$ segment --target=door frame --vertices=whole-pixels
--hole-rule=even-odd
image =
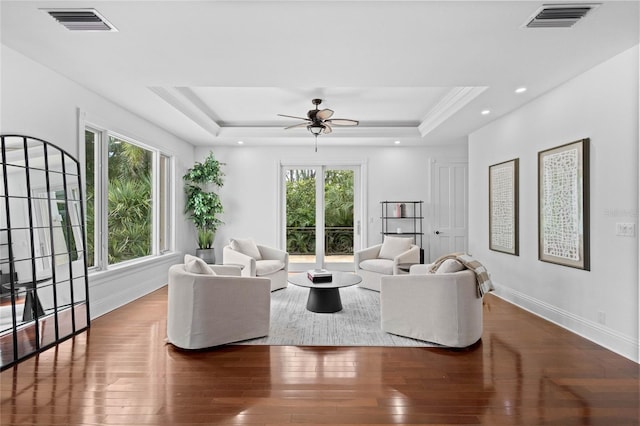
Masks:
[[[366,218],[367,214],[367,160],[280,160],[278,168],[278,201],[277,205],[278,211],[277,217],[278,241],[280,247],[286,251],[286,186],[284,170],[293,168],[317,170],[316,177],[320,176],[324,183],[324,169],[352,169],[354,173],[354,252],[363,248],[368,230]],[[326,267],[322,263],[324,256],[324,238],[316,242],[316,252],[320,250],[320,255],[316,255],[316,264],[301,263],[289,264],[289,270],[300,272],[312,268]],[[316,184],[316,200],[322,200],[321,204],[316,201],[316,223],[324,223],[324,184],[320,185]],[[332,269],[353,271],[353,263],[335,263],[329,265]]]

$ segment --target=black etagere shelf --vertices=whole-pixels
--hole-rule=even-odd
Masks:
[[[413,239],[414,244],[421,248],[421,260],[423,256],[423,214],[423,201],[381,201],[381,209],[382,235],[389,235],[402,236]]]

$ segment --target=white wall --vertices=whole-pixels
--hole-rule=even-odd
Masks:
[[[638,236],[634,238],[615,236],[617,222],[638,224],[638,46],[603,63],[508,115],[471,134],[469,140],[469,163],[470,197],[469,201],[470,251],[487,266],[497,287],[497,294],[629,358],[638,361]],[[590,137],[591,271],[585,271],[537,261],[537,153],[542,150],[577,140]],[[491,251],[488,247],[488,166],[514,158],[520,158],[520,253],[518,257]],[[605,324],[598,323],[598,312],[604,313]]]
[[[308,147],[216,147],[212,150],[218,160],[224,163],[225,184],[219,191],[225,211],[222,220],[226,223],[219,230],[215,240],[216,256],[221,256],[222,248],[229,238],[251,237],[264,244],[279,246],[278,221],[279,207],[278,192],[280,164],[328,164],[343,163],[364,164],[365,174],[362,178],[367,181],[366,206],[367,232],[364,246],[381,242],[380,200],[425,200],[425,212],[429,211],[428,206],[430,187],[429,159],[467,159],[466,142],[452,147],[346,147],[340,148],[319,146],[318,153],[314,152],[312,136],[310,134]],[[198,147],[195,158],[204,159],[210,150]],[[425,249],[428,241],[425,235],[424,243]],[[423,223],[427,226],[429,217]]]
[[[2,45],[0,51],[2,67],[1,86],[0,133],[5,134],[23,134],[43,139],[57,145],[77,158],[79,154],[78,132],[79,108],[86,115],[86,119],[94,124],[113,130],[175,155],[176,161],[176,204],[182,206],[184,202],[181,177],[193,161],[193,147],[146,121],[45,67]],[[179,255],[170,255],[147,262],[89,275],[91,317],[96,317],[166,284],[168,267],[179,259]],[[180,252],[191,245],[189,224],[183,220],[182,211],[179,207],[175,230],[176,240],[176,251]]]

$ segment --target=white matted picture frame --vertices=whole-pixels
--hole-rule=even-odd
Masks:
[[[585,138],[577,141],[538,152],[538,246],[539,260],[585,270],[590,270],[589,205],[589,139]]]
[[[489,166],[489,248],[492,250],[518,256],[519,250],[519,158],[510,160]]]

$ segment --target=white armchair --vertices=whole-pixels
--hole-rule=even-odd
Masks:
[[[412,239],[400,237],[385,236],[384,243],[372,246],[354,253],[354,261],[355,273],[363,278],[359,286],[365,288],[377,291],[380,291],[380,279],[384,276],[398,275],[408,273],[410,266],[420,262],[420,247],[411,243]]]
[[[380,303],[381,307],[381,327],[384,332],[440,344],[449,347],[467,347],[478,341],[482,334],[483,325],[482,316],[482,298],[478,296],[476,275],[473,271],[466,269],[448,273],[428,273],[428,268],[432,265],[415,265],[411,267],[409,275],[397,276],[386,276],[381,279]]]
[[[268,279],[241,277],[239,267],[217,265],[209,266],[200,259],[186,255],[185,264],[171,265],[168,275],[167,341],[177,347],[184,349],[201,349],[244,340],[261,337],[268,335],[270,323],[270,283]]]
[[[229,244],[223,248],[223,265],[235,265],[241,267],[241,275],[247,277],[258,277],[269,278],[271,281],[271,292],[288,286],[288,270],[289,256],[287,252],[282,250],[254,243],[251,239],[231,239]]]

